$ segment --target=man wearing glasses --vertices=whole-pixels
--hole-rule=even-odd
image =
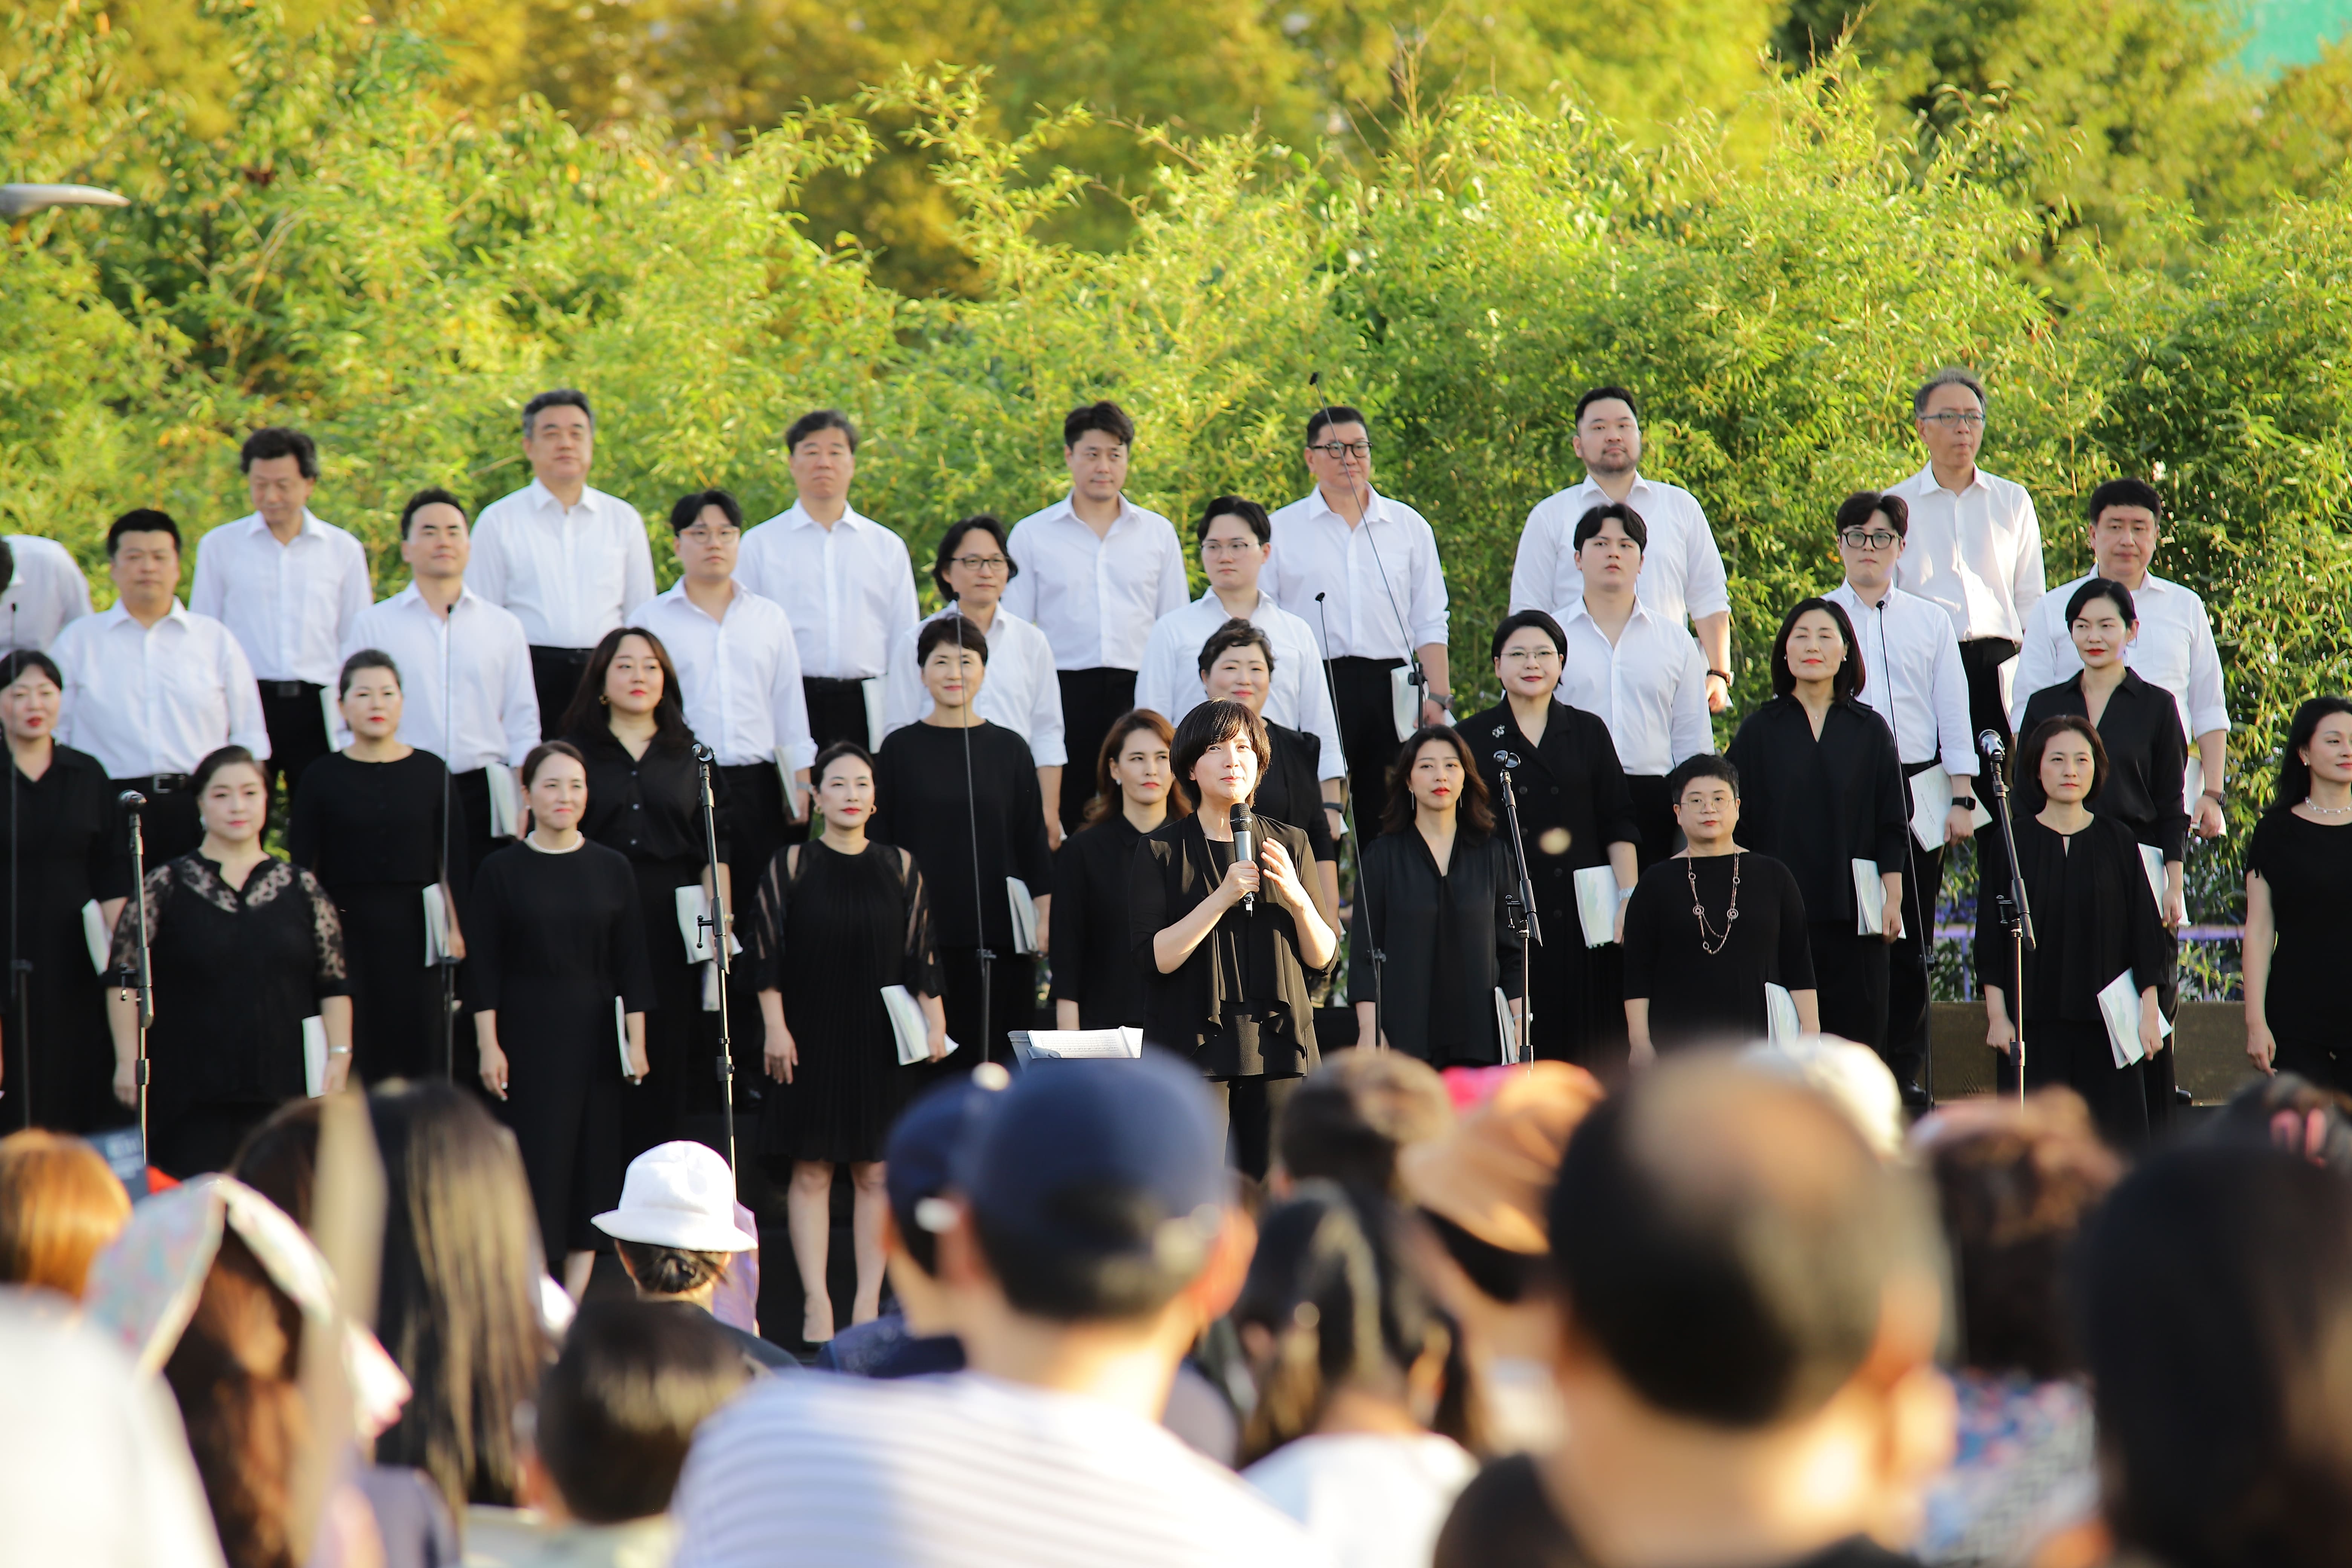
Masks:
[[[1916,430],[1930,459],[1924,468],[1886,492],[1905,500],[1911,514],[1907,546],[1895,578],[1899,587],[1944,607],[1954,624],[1969,689],[1971,731],[1993,731],[2009,740],[2008,700],[2025,622],[2045,590],[2040,529],[2033,504],[2021,485],[1981,471],[1976,461],[1985,428],[1985,394],[1980,381],[1966,369],[1945,368],[1928,378],[1913,395]]]
[[[1929,999],[1926,964],[1945,847],[1972,837],[1978,759],[1970,722],[1968,685],[1951,618],[1942,606],[1893,586],[1898,563],[1905,557],[1910,512],[1902,496],[1864,491],[1849,496],[1836,512],[1837,545],[1845,582],[1826,596],[1847,613],[1864,672],[1861,700],[1880,713],[1895,739],[1914,824],[1901,935],[1891,949],[1885,1058],[1909,1105],[1927,1103],[1919,1075],[1928,1047]],[[1919,782],[1940,765],[1953,802],[1940,821],[1927,823],[1933,844],[1921,844],[1916,807],[1921,794],[1938,800],[1945,791]]]
[[[1359,834],[1377,836],[1386,797],[1386,778],[1402,742],[1420,725],[1446,722],[1451,696],[1447,650],[1449,598],[1433,528],[1417,510],[1378,493],[1372,486],[1372,448],[1364,415],[1349,405],[1318,407],[1307,422],[1305,458],[1317,488],[1272,516],[1273,538],[1262,581],[1281,607],[1308,623],[1331,667],[1338,721]],[[1397,681],[1410,661],[1417,661],[1423,683],[1399,700]]]
[[[1642,438],[1635,396],[1622,386],[1604,385],[1587,391],[1577,403],[1573,449],[1587,469],[1585,479],[1538,502],[1526,520],[1512,577],[1509,610],[1543,609],[1565,622],[1585,588],[1571,540],[1580,521],[1595,507],[1627,503],[1644,520],[1649,537],[1637,592],[1642,605],[1679,626],[1687,619],[1707,662],[1707,694],[1709,712],[1722,713],[1729,703],[1730,616],[1726,570],[1704,510],[1688,491],[1639,474]]]

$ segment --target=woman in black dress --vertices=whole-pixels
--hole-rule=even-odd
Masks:
[[[1627,907],[1624,923],[1625,1006],[1633,1066],[1645,1065],[1660,1050],[1757,1040],[1770,1033],[1769,985],[1788,992],[1800,1034],[1819,1033],[1821,1025],[1804,902],[1792,874],[1775,858],[1746,850],[1736,839],[1742,817],[1739,770],[1720,755],[1705,754],[1684,760],[1668,776],[1669,798],[1686,848],[1644,871]]]
[[[1741,825],[1748,846],[1781,862],[1795,879],[1810,920],[1809,938],[1822,1031],[1885,1052],[1890,946],[1901,935],[1903,878],[1909,866],[1906,802],[1897,749],[1883,717],[1858,700],[1866,675],[1843,609],[1826,600],[1809,597],[1793,606],[1784,619],[1772,650],[1770,671],[1776,696],[1744,721],[1726,753],[1741,779]],[[1878,933],[1859,930],[1856,861],[1873,868],[1882,906]]]
[[[1336,963],[1339,940],[1309,889],[1317,870],[1303,829],[1273,818],[1246,816],[1269,743],[1262,721],[1243,703],[1209,700],[1192,710],[1177,728],[1171,761],[1177,780],[1190,785],[1201,808],[1145,836],[1134,864],[1129,918],[1135,958],[1146,976],[1145,1039],[1194,1061],[1229,1117],[1232,1087],[1237,1080],[1264,1079],[1269,1125],[1278,1126],[1290,1089],[1318,1064],[1310,988]],[[1251,823],[1256,847],[1253,859],[1236,858],[1232,822],[1237,805]]]
[[[1038,954],[1048,946],[1053,868],[1036,768],[1026,742],[1010,731],[979,717],[972,707],[985,679],[989,646],[977,626],[951,614],[923,625],[917,644],[918,671],[933,705],[929,714],[890,733],[877,758],[876,806],[869,833],[877,840],[909,849],[928,879],[933,929],[940,952],[947,1034],[964,1047],[947,1060],[945,1070],[964,1072],[979,1061],[1010,1058],[1009,1031],[1033,1027],[1035,1010],[1034,955],[1016,952],[1008,878],[1022,880],[1034,901]],[[982,1021],[982,948],[992,950],[988,1020]]]
[[[2292,1072],[2341,1092],[2352,1092],[2352,1042],[2336,1008],[2335,967],[2352,952],[2352,700],[2331,695],[2308,700],[2296,711],[2282,757],[2274,798],[2248,843],[2243,969],[2248,1058],[2263,1073]]]
[[[1205,700],[1239,701],[1259,718],[1267,733],[1271,753],[1260,773],[1253,806],[1265,816],[1302,827],[1317,864],[1317,876],[1308,886],[1321,898],[1323,918],[1337,930],[1339,921],[1338,854],[1320,793],[1321,743],[1312,734],[1264,721],[1264,709],[1271,689],[1275,656],[1270,637],[1253,623],[1236,618],[1229,620],[1205,641],[1197,660]]]
[[[0,1087],[8,1091],[0,1121],[65,1131],[91,1131],[121,1123],[125,1114],[111,1092],[113,1057],[107,1026],[100,952],[91,952],[83,909],[95,900],[107,928],[127,901],[130,883],[127,847],[116,794],[98,759],[53,741],[64,684],[56,664],[37,650],[19,649],[0,659],[0,715],[12,759],[10,804],[0,816],[1,849],[15,869],[9,950],[25,965],[0,1026],[7,1050],[0,1058]]]
[[[331,899],[310,873],[270,856],[261,845],[269,794],[261,768],[247,749],[232,746],[215,751],[201,762],[189,781],[205,836],[196,850],[147,871],[144,886],[154,1012],[148,1036],[150,1163],[177,1178],[224,1169],[246,1134],[282,1101],[307,1093],[306,1019],[324,1041],[320,1089],[340,1089],[351,1067],[352,1008],[339,921]],[[111,987],[105,997],[116,1055],[115,1095],[124,1105],[135,1105],[136,1003]],[[112,966],[135,969],[138,919],[130,911],[115,923]]]
[[[786,1183],[790,1237],[803,1291],[803,1339],[813,1344],[831,1340],[835,1328],[826,1284],[831,1196],[835,1164],[851,1166],[856,1279],[852,1321],[876,1318],[884,1275],[883,1222],[889,1207],[882,1153],[886,1135],[899,1109],[929,1076],[923,1064],[901,1065],[883,989],[902,985],[921,1005],[931,1064],[944,1059],[948,1043],[940,973],[922,871],[908,850],[867,840],[877,788],[873,758],[855,743],[837,742],[824,750],[814,768],[821,832],[807,843],[780,849],[761,881],[754,923],[754,973],[765,1032],[765,1067],[776,1084],[765,1098],[761,1139],[763,1161]]]
[[[286,839],[292,862],[312,872],[333,898],[341,921],[353,1006],[353,1069],[364,1083],[446,1074],[455,1063],[446,1059],[449,969],[428,960],[426,890],[437,888],[453,923],[449,946],[453,962],[463,957],[462,940],[454,926],[466,889],[458,847],[466,842],[464,823],[441,758],[398,741],[404,697],[400,675],[389,655],[365,649],[346,659],[339,681],[339,709],[353,734],[352,744],[307,768],[295,795]]]
[[[1506,700],[1456,726],[1472,749],[1499,821],[1505,810],[1499,797],[1507,773],[1516,789],[1521,829],[1543,940],[1531,955],[1530,976],[1534,1055],[1595,1068],[1622,1067],[1626,1041],[1622,995],[1622,910],[1638,879],[1637,852],[1641,837],[1629,787],[1607,725],[1599,716],[1557,700],[1567,636],[1553,616],[1531,609],[1505,619],[1493,638],[1492,658]],[[1612,943],[1589,948],[1579,913],[1575,882],[1580,869],[1609,867],[1618,893]]]
[[[1174,735],[1163,716],[1150,710],[1133,710],[1112,722],[1097,760],[1097,790],[1086,810],[1085,826],[1066,838],[1055,856],[1055,909],[1059,911],[1064,940],[1053,963],[1052,984],[1057,1027],[1066,1030],[1142,1026],[1144,978],[1134,963],[1127,907],[1137,846],[1142,837],[1191,808],[1182,793],[1171,790],[1171,750]]]
[[[1349,993],[1359,1018],[1359,1039],[1403,1051],[1436,1067],[1491,1065],[1515,1058],[1522,994],[1521,942],[1509,928],[1504,901],[1517,883],[1508,848],[1498,838],[1486,787],[1463,738],[1448,726],[1429,726],[1405,742],[1392,773],[1381,836],[1364,848],[1350,930]],[[1504,1040],[1492,997],[1498,987],[1511,1002],[1514,1040]]]
[[[2120,820],[2090,810],[2111,775],[2105,747],[2091,721],[2082,715],[2061,715],[2043,721],[2028,734],[2018,753],[2018,773],[2035,783],[2036,809],[2027,810],[2022,787],[2015,793],[2011,826],[2036,942],[2026,952],[2022,986],[2014,974],[2011,941],[1999,924],[1998,897],[1979,897],[1975,963],[1987,1003],[1988,1043],[2008,1057],[2013,1076],[2019,1030],[2014,1005],[2021,1002],[2026,1086],[2065,1085],[2083,1096],[2105,1135],[2126,1147],[2147,1142],[2151,1127],[2142,1069],[2164,1047],[2156,984],[2168,952],[2135,837]],[[2118,1067],[2098,999],[2101,991],[2127,971],[2138,999],[2137,1038],[2144,1059]],[[1990,893],[2010,885],[1997,835],[1982,839],[1990,851],[1979,886]]]
[[[465,976],[474,1014],[481,1081],[516,1137],[531,1188],[543,1246],[550,1258],[562,1254],[564,1283],[576,1300],[584,1290],[600,1241],[590,1216],[616,1205],[627,1160],[623,1142],[624,1100],[646,1077],[646,1014],[656,1003],[637,882],[625,856],[584,837],[578,826],[589,803],[586,765],[576,748],[560,741],[533,748],[520,774],[532,826],[525,837],[488,856],[478,875],[466,926],[471,946]]]
[[[580,827],[588,839],[624,854],[635,873],[655,998],[646,1024],[647,1084],[625,1101],[622,1141],[626,1158],[677,1137],[688,1112],[718,1110],[716,993],[704,1006],[711,964],[692,960],[677,911],[678,889],[712,892],[693,734],[688,726],[675,667],[656,636],[626,626],[606,635],[595,648],[564,722],[566,738],[580,751],[587,769],[588,805]],[[728,791],[723,773],[712,769],[722,898],[730,891]]]

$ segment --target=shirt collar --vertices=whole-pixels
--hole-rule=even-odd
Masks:
[[[524,491],[534,511],[551,510],[559,519],[567,514],[562,504],[536,476]],[[593,488],[583,484],[580,502],[574,510],[594,512],[602,494]]]
[[[1607,493],[1599,485],[1594,476],[1588,470],[1583,479],[1567,493],[1571,497],[1588,494],[1598,496],[1604,501],[1608,500]],[[1628,501],[1636,494],[1654,494],[1654,488],[1637,468],[1633,481],[1627,493]]]
[[[1891,581],[1883,591],[1880,598],[1874,602],[1864,597],[1863,594],[1849,582],[1843,582],[1828,596],[1832,599],[1840,599],[1867,610],[1883,610],[1893,604],[1898,590]]]
[[[1310,518],[1329,517],[1348,527],[1348,519],[1329,503],[1318,482],[1305,499]],[[1377,489],[1368,484],[1365,488],[1370,497],[1363,510],[1366,524],[1381,520],[1384,514],[1383,498]]]
[[[1055,520],[1067,519],[1082,527],[1091,527],[1076,517],[1075,510],[1075,496],[1073,491],[1045,510],[1042,518]],[[1138,510],[1122,490],[1119,500],[1119,510],[1106,536],[1136,515]]]
[[[1944,489],[1937,478],[1931,462],[1926,465],[1912,477],[1911,487],[1918,495],[1925,496]],[[1985,469],[1979,464],[1973,468],[1971,480],[1967,489],[1990,491],[1990,488]]]
[[[385,603],[394,605],[413,605],[428,615],[433,614],[431,606],[425,602],[419,586],[413,575],[408,584]],[[461,581],[461,592],[452,607],[469,603],[487,603],[471,587]]]
[[[237,521],[251,532],[257,535],[272,538],[268,522],[261,513],[255,511]],[[306,506],[303,511],[301,526],[296,537],[316,537],[323,524]]]
[[[1583,595],[1580,592],[1572,605],[1561,617],[1563,628],[1579,620],[1592,621]],[[1628,628],[1638,621],[1646,621],[1653,618],[1648,607],[1641,603],[1638,598],[1634,602],[1633,612],[1627,622]]]
[[[809,528],[823,531],[824,527],[808,512],[797,497],[792,506],[776,520],[789,528]],[[877,526],[856,510],[855,507],[845,502],[845,510],[835,526],[855,529]]]
[[[189,614],[175,595],[169,611],[156,625],[160,626],[175,621],[184,625],[189,622]],[[104,613],[121,623],[139,628],[139,623],[132,618],[125,606],[119,600]],[[142,631],[154,629],[141,627]]]
[[[681,608],[701,616],[714,626],[722,624],[720,617],[713,616],[688,595],[686,581],[682,578],[669,589],[656,596],[656,603],[673,601]],[[732,591],[728,605],[730,614],[752,595],[730,577],[730,585]]]

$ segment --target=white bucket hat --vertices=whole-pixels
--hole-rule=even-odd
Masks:
[[[722,1157],[706,1145],[688,1140],[661,1144],[638,1155],[628,1166],[619,1208],[593,1216],[594,1226],[616,1239],[694,1251],[733,1252],[751,1250],[757,1243],[736,1226],[734,1176]]]

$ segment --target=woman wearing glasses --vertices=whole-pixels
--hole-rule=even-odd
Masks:
[[[1530,963],[1534,1048],[1538,1058],[1570,1060],[1597,1070],[1605,1060],[1612,1068],[1624,1061],[1625,1021],[1622,1002],[1622,910],[1637,879],[1635,820],[1625,776],[1606,724],[1599,716],[1558,700],[1566,635],[1552,615],[1529,609],[1505,619],[1494,637],[1491,658],[1505,700],[1459,724],[1492,801],[1500,836],[1507,839],[1508,821],[1502,797],[1507,774],[1517,794],[1519,820],[1543,939]],[[1578,914],[1577,872],[1609,867],[1613,892],[1610,944],[1590,948]]]

